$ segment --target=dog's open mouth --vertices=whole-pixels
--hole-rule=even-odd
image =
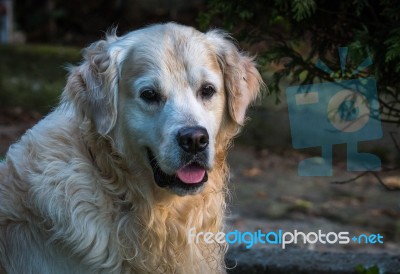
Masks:
[[[163,172],[158,163],[154,155],[149,148],[148,150],[147,148],[149,161],[151,166],[156,184],[161,187],[165,187],[170,188],[176,192],[179,190],[179,194],[191,194],[195,192],[201,188],[208,179],[208,176],[206,168],[198,162],[191,162],[178,169],[175,174],[170,175]]]

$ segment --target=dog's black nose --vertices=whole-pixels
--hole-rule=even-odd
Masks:
[[[186,127],[179,130],[177,136],[179,146],[185,151],[191,153],[195,154],[195,153],[203,151],[208,145],[209,141],[209,137],[208,133],[206,129],[202,127],[197,126],[195,127]]]

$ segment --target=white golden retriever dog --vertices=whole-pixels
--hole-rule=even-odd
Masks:
[[[244,122],[246,109],[257,96],[263,83],[252,59],[237,49],[226,34],[217,30],[202,33],[192,28],[172,23],[150,26],[118,37],[114,33],[84,49],[82,64],[71,69],[61,102],[55,110],[22,137],[20,141],[10,147],[5,160],[0,163],[0,265],[4,272],[12,274],[38,273],[42,274],[85,273],[224,273],[225,245],[188,242],[188,230],[193,227],[197,230],[216,233],[222,229],[225,204],[227,172],[226,154],[230,141]]]

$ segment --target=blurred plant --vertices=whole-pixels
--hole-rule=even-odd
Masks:
[[[356,68],[369,54],[374,62],[368,71],[363,71],[357,76],[362,77],[372,73],[377,80],[381,103],[382,120],[391,123],[400,124],[400,82],[397,78],[400,71],[400,8],[396,0],[382,0],[378,1],[366,0],[347,1],[343,0],[334,1],[322,0],[258,0],[254,1],[236,0],[207,0],[208,9],[200,15],[198,20],[201,28],[205,29],[215,25],[223,27],[232,33],[247,47],[253,46],[261,64],[276,63],[279,69],[273,72],[273,81],[269,85],[270,92],[278,95],[281,82],[290,79],[291,83],[307,84],[322,81],[331,81],[339,75],[340,68],[337,51],[337,47],[348,46],[350,59],[347,65],[348,71]],[[322,58],[326,64],[336,72],[330,75],[326,74],[315,67],[316,58]]]
[[[378,267],[377,266],[367,267],[360,265],[359,264],[356,268],[356,273],[359,274],[379,274],[381,273]]]
[[[0,45],[0,108],[5,107],[14,107],[18,106],[27,109],[35,110],[44,114],[51,110],[57,103],[62,90],[65,85],[67,70],[65,69],[68,63],[77,63],[80,59],[79,49],[72,48],[36,45],[14,45],[10,46],[4,45]]]

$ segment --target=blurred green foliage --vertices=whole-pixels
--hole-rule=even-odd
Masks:
[[[78,62],[80,58],[79,50],[72,48],[59,47],[36,45],[0,45],[0,106],[20,106],[24,108],[36,110],[45,113],[55,106],[65,84],[67,72],[66,68],[70,62],[73,64]]]
[[[379,274],[381,273],[378,267],[377,266],[367,267],[360,265],[359,264],[356,268],[356,273],[359,274]]]
[[[336,77],[340,75],[340,65],[337,51],[338,47],[349,47],[349,53],[347,71],[353,71],[366,57],[371,56],[374,64],[366,71],[362,71],[357,77],[373,75],[377,80],[384,120],[394,123],[400,123],[400,83],[397,78],[400,71],[400,6],[396,0],[356,0],[352,1],[340,0],[336,1],[320,0],[258,0],[254,1],[236,0],[207,0],[207,10],[201,14],[198,19],[201,28],[206,29],[212,26],[221,26],[231,32],[245,48],[253,47],[259,61],[263,65],[274,63],[278,64],[278,69],[274,71],[272,81],[268,85],[271,92],[279,93],[281,82],[290,79],[291,83],[309,84],[321,81],[334,81]],[[319,57],[336,73],[329,75],[316,68],[314,64]]]

